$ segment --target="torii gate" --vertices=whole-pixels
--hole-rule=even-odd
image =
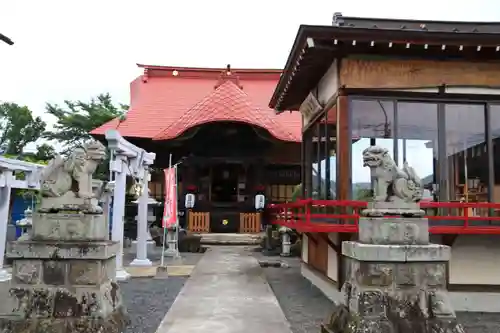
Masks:
[[[10,280],[11,276],[3,267],[4,263],[5,248],[6,244],[7,229],[9,221],[10,207],[11,189],[25,189],[40,190],[40,178],[41,172],[45,166],[40,164],[32,163],[0,156],[0,281],[6,281]],[[25,176],[23,180],[17,179],[15,173],[16,172],[23,172]]]
[[[154,162],[156,154],[147,152],[143,149],[136,146],[124,139],[117,130],[112,129],[105,132],[105,137],[111,150],[110,169],[114,174],[113,199],[112,240],[120,243],[120,248],[116,258],[116,280],[127,280],[131,275],[125,271],[123,267],[123,249],[124,227],[125,200],[126,188],[126,176],[130,175],[140,182],[142,187],[142,192],[139,199],[138,214],[137,239],[137,252],[135,260],[130,265],[141,266],[152,266],[151,262],[147,257],[147,251],[148,225],[147,218],[148,184],[150,179],[149,168]]]

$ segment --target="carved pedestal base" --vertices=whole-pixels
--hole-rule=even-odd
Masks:
[[[418,203],[414,202],[405,202],[401,201],[393,202],[379,202],[369,202],[367,207],[368,208],[362,211],[363,215],[371,217],[394,216],[417,217],[421,217],[425,215],[425,213],[420,207]]]
[[[8,288],[9,297],[1,300],[7,305],[2,307],[3,311],[0,315],[0,332],[46,333],[87,332],[121,333],[128,321],[119,290],[119,286],[113,281],[116,267],[115,257],[119,247],[118,242],[104,241],[62,241],[37,239],[9,243],[7,257],[14,259],[11,285],[5,284],[1,287]],[[34,225],[45,219],[32,221]],[[95,231],[88,230],[89,233],[95,235]],[[51,238],[50,234],[45,238]]]
[[[462,327],[458,324],[446,290],[446,263],[450,257],[450,248],[444,245],[430,244],[424,232],[420,232],[420,228],[426,229],[428,225],[424,219],[419,219],[403,221],[386,218],[382,220],[372,220],[366,219],[360,223],[360,239],[371,243],[347,242],[342,243],[342,252],[345,257],[345,282],[342,288],[345,296],[344,304],[338,306],[330,324],[323,330],[333,332],[381,332],[400,333],[463,332]]]

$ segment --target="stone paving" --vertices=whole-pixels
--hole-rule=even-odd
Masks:
[[[226,246],[210,248],[197,265],[172,306],[158,328],[157,333],[186,333],[197,332],[241,333],[258,332],[291,333],[291,328],[257,261],[246,247]]]

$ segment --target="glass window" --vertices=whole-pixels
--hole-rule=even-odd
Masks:
[[[492,201],[496,202],[500,202],[500,104],[491,104],[490,107],[490,120],[491,134],[493,145],[493,154],[494,176],[494,187],[492,195]]]
[[[293,201],[293,197],[296,185],[273,184],[266,187],[266,196],[270,202],[275,203],[282,203],[289,202]]]
[[[324,145],[324,133],[322,121],[318,121],[311,130],[313,134],[313,157],[312,174],[312,189],[313,187],[312,196],[313,199],[324,199],[325,180],[324,182],[325,173],[324,156],[323,157],[324,151],[323,147]]]
[[[373,100],[351,100],[351,122],[352,144],[352,196],[353,200],[366,200],[370,194],[371,187],[370,169],[363,167],[362,160],[362,151],[371,145],[377,145],[386,148],[392,153],[394,153],[394,107],[395,103],[393,101]]]
[[[424,188],[424,199],[429,200],[433,199],[433,191],[436,187],[437,181],[436,169],[437,163],[438,134],[437,104],[429,103],[407,102],[397,102],[396,133],[398,139],[397,156],[397,162],[400,167],[406,162],[415,169],[416,173],[421,177]]]
[[[484,105],[458,104],[447,104],[445,107],[445,114],[446,146],[445,144],[446,153],[448,188],[448,200],[465,202],[488,201],[487,193],[488,175],[488,162],[486,150],[485,129],[485,120]]]
[[[319,121],[313,132],[314,134],[314,147],[313,149],[315,158],[313,165],[313,198],[318,199],[331,199],[335,198],[335,178],[336,160],[331,156],[335,154],[335,146],[336,116],[335,111],[330,111],[323,116]]]
[[[316,174],[314,167],[315,161],[314,136],[313,129],[314,131],[314,126],[307,129],[303,134],[303,149],[304,154],[303,159],[303,169],[304,177],[303,181],[304,185],[304,190],[305,198],[309,198],[313,197],[314,187],[314,178]]]
[[[328,111],[326,117],[325,121],[327,125],[326,131],[328,135],[329,142],[327,147],[325,147],[325,171],[326,171],[328,167],[329,173],[325,176],[326,182],[330,184],[327,195],[328,195],[327,199],[336,199],[336,186],[337,164],[336,155],[337,147],[336,143],[337,115],[337,110],[335,105],[333,108]],[[326,165],[327,163],[330,165]]]

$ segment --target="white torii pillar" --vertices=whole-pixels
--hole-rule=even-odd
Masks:
[[[137,229],[137,257],[134,264],[150,265],[151,261],[147,257],[147,231],[148,226],[147,215],[147,205],[149,174],[148,167],[153,164],[156,154],[147,152],[143,149],[136,146],[124,139],[117,130],[107,130],[105,136],[109,148],[112,152],[110,163],[110,169],[114,174],[113,205],[112,234],[112,240],[120,243],[119,251],[116,257],[116,280],[121,281],[129,278],[130,274],[125,271],[123,267],[124,216],[125,210],[126,176],[130,175],[140,182],[142,186],[142,192],[138,208],[139,214]]]
[[[6,281],[10,280],[11,276],[4,268],[4,262],[7,231],[9,221],[10,209],[11,189],[27,189],[40,190],[40,176],[41,172],[45,166],[38,164],[23,161],[2,157],[0,155],[0,281]],[[25,175],[25,179],[23,180],[16,179],[14,172],[17,171],[22,171]]]

